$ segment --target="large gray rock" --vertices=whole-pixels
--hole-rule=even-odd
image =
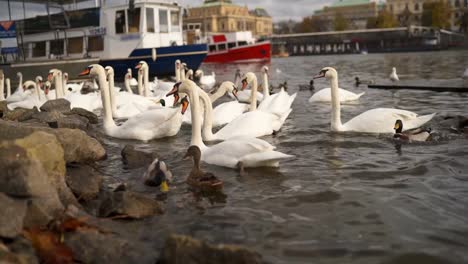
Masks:
[[[152,153],[145,152],[140,150],[136,150],[133,145],[125,145],[125,146],[121,152],[122,160],[125,166],[130,169],[149,166],[157,156],[156,154]]]
[[[52,112],[38,112],[33,114],[32,117],[32,118],[44,123],[54,122],[63,117],[63,115],[59,112],[54,111]]]
[[[177,235],[170,235],[166,242],[162,252],[159,263],[164,264],[216,264],[220,263],[227,264],[240,264],[244,263],[248,264],[265,263],[260,254],[244,247],[232,245],[210,245],[202,241],[187,236]]]
[[[36,264],[39,263],[37,258],[36,253],[30,241],[23,237],[18,237],[6,245],[3,249],[6,254],[2,254],[1,241],[0,244],[0,263]]]
[[[63,113],[66,115],[79,115],[88,119],[90,124],[97,124],[98,122],[98,116],[95,114],[94,113],[82,108],[80,108],[74,107],[76,108],[72,108],[70,112]]]
[[[33,109],[29,109],[17,108],[13,110],[8,110],[7,108],[7,111],[3,113],[3,119],[6,120],[13,121],[17,121],[21,122],[26,121],[32,119],[35,114],[39,112],[37,108],[35,106]]]
[[[2,208],[2,212],[0,215],[0,237],[7,238],[15,238],[19,234],[20,234],[23,228],[23,220],[25,216],[27,206],[24,200],[13,199],[9,197],[3,193],[0,193],[0,208]]]
[[[50,100],[49,100],[40,107],[40,110],[46,112],[54,112],[52,111],[61,112],[66,112],[70,111],[71,107],[69,106],[71,105],[69,101],[65,99],[61,98],[60,99]]]
[[[102,175],[93,168],[88,165],[78,165],[74,166],[68,166],[66,180],[67,184],[79,200],[87,201],[96,198],[99,193],[103,180]]]
[[[155,251],[145,250],[138,243],[128,241],[109,233],[105,234],[92,230],[79,230],[78,232],[68,233],[65,238],[65,244],[72,249],[75,259],[82,263],[94,263],[98,264],[105,263],[155,263],[157,257]]]
[[[63,148],[64,152],[64,156],[66,163],[70,163],[75,162],[79,163],[104,159],[106,156],[106,152],[102,145],[94,138],[89,137],[85,132],[77,129],[71,129],[63,128],[55,129],[43,127],[31,124],[24,124],[16,122],[6,121],[0,120],[0,138],[8,140],[16,139],[25,137],[36,131],[42,131],[53,134],[57,137]]]
[[[0,145],[0,172],[0,192],[4,192],[10,196],[29,199],[26,215],[23,223],[25,227],[40,226],[46,225],[49,221],[58,216],[63,212],[64,208],[58,194],[57,189],[44,169],[41,161],[31,157],[27,150],[11,142]]]
[[[121,191],[117,192],[109,192],[100,205],[99,212],[99,217],[114,217],[131,218],[138,219],[147,217],[152,216],[156,214],[162,214],[163,210],[158,202],[141,194],[128,191]]]
[[[65,128],[76,129],[87,130],[89,127],[89,122],[87,118],[79,115],[68,115],[63,117],[62,117],[50,122],[48,122],[49,127],[54,128]]]

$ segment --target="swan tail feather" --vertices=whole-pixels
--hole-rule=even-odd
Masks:
[[[283,160],[288,159],[295,158],[293,157],[295,156],[286,154],[276,151],[269,151],[265,152],[253,153],[243,157],[239,160],[243,165],[245,167],[277,167],[279,166],[279,162]]]

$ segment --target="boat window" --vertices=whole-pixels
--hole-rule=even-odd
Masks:
[[[171,31],[174,32],[178,32],[180,31],[179,20],[179,11],[171,11]]]
[[[46,56],[46,42],[44,41],[40,42],[38,42],[32,43],[32,57],[42,57]]]
[[[228,44],[228,48],[230,49],[236,47],[236,43],[235,42],[231,42],[229,43]]]
[[[63,55],[64,53],[64,41],[63,39],[59,39],[57,40],[51,40],[50,43],[50,54],[57,55]]]
[[[211,52],[215,52],[216,50],[216,45],[209,45],[209,51]]]
[[[120,11],[116,11],[115,20],[115,30],[116,34],[119,34],[126,33],[126,28],[125,15],[125,11],[123,10],[118,10]]]
[[[167,15],[168,10],[162,9],[160,9],[159,12],[159,16],[160,32],[168,32],[168,13]]]
[[[247,45],[247,42],[245,41],[239,41],[238,44],[240,46]]]
[[[140,18],[140,8],[135,8],[132,10],[129,9],[127,15],[128,13],[128,32],[130,33],[134,33],[139,32]]]
[[[154,19],[154,9],[152,8],[146,8],[146,22],[147,32],[155,32]]]
[[[104,50],[104,41],[103,36],[89,36],[88,39],[88,51],[92,52],[93,51],[100,51]]]
[[[75,37],[73,38],[69,38],[68,41],[67,49],[67,53],[71,54],[76,53],[82,53],[83,49],[83,38],[81,37]]]
[[[226,50],[226,45],[224,42],[223,44],[219,44],[218,47],[218,49],[219,51]]]

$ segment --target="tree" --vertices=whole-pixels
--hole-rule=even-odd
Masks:
[[[367,23],[367,28],[388,28],[395,27],[399,24],[398,23],[396,19],[393,15],[393,14],[386,10],[381,10],[383,11],[380,11],[377,17],[372,17],[368,18]]]
[[[310,16],[308,17],[304,17],[303,20],[296,25],[295,31],[299,33],[315,32],[319,32],[326,31],[326,23],[324,20],[317,16]]]
[[[427,26],[439,28],[450,28],[450,22],[451,10],[450,3],[441,0],[436,2],[424,3],[423,7],[422,24],[423,26]]]
[[[334,24],[334,30],[337,31],[342,31],[348,29],[349,23],[349,22],[341,13],[337,12],[335,15]]]

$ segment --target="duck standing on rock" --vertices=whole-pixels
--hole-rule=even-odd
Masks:
[[[197,191],[200,191],[204,193],[212,193],[220,191],[223,189],[223,182],[217,178],[214,174],[207,172],[203,171],[200,166],[201,152],[199,146],[192,145],[188,149],[184,157],[186,159],[191,157],[193,161],[193,167],[186,181],[191,187]]]
[[[172,181],[173,176],[167,166],[165,162],[158,159],[155,159],[150,165],[146,171],[143,176],[144,184],[150,186],[159,186],[162,193],[167,193],[169,190],[168,182]]]
[[[427,141],[431,140],[432,137],[430,128],[426,129],[419,128],[403,132],[403,124],[402,120],[398,119],[399,120],[396,120],[394,128],[395,130],[394,138],[397,139],[405,141]]]

